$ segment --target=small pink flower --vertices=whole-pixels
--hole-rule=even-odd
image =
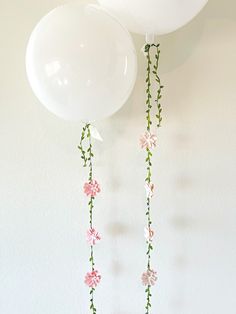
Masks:
[[[84,283],[91,288],[95,288],[100,282],[101,278],[101,274],[100,276],[97,270],[94,271],[90,272],[89,272],[86,274]]]
[[[154,231],[149,227],[145,227],[144,230],[144,236],[147,241],[147,242],[151,243],[153,239],[154,235]]]
[[[154,189],[155,187],[153,183],[147,183],[145,184],[146,194],[147,198],[152,198],[154,194]]]
[[[95,197],[97,193],[99,193],[101,190],[99,185],[97,181],[95,180],[94,180],[90,182],[86,182],[84,185],[84,193],[88,196],[90,196]]]
[[[94,228],[89,228],[91,229],[87,230],[87,242],[92,246],[96,244],[96,242],[101,240],[101,238],[99,234]]]
[[[144,272],[142,275],[142,282],[144,286],[151,286],[155,285],[155,284],[157,280],[157,272],[156,272],[153,270],[147,270],[147,272]]]
[[[157,143],[157,137],[156,135],[151,133],[148,131],[146,131],[140,138],[140,142],[141,148],[150,149],[154,149],[156,147]]]

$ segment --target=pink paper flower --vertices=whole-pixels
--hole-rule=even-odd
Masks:
[[[101,276],[97,270],[91,272],[89,272],[86,274],[84,283],[91,288],[95,288],[100,282],[101,278]]]
[[[96,244],[96,242],[101,240],[101,238],[99,234],[94,228],[89,228],[91,229],[87,230],[87,242],[92,246]]]
[[[151,133],[147,131],[140,137],[140,142],[141,148],[155,149],[154,148],[156,147],[157,143],[157,137],[156,135]]]
[[[154,235],[154,231],[149,227],[145,227],[144,230],[144,236],[147,241],[147,242],[151,243],[153,239]]]
[[[146,194],[147,198],[152,198],[154,194],[154,189],[155,187],[153,183],[147,183],[145,184]]]
[[[95,197],[97,193],[99,193],[101,190],[99,185],[97,181],[95,180],[94,180],[90,182],[86,182],[84,185],[84,193],[88,196],[90,196]]]
[[[155,284],[157,280],[157,272],[156,272],[153,270],[147,270],[147,272],[144,272],[142,275],[142,282],[144,286],[151,286],[155,285]]]

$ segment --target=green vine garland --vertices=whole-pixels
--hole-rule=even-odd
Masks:
[[[93,214],[94,202],[96,194],[100,192],[100,187],[96,180],[93,179],[93,164],[92,160],[94,156],[92,149],[91,128],[91,124],[86,124],[82,129],[80,143],[78,147],[81,153],[81,158],[84,162],[83,166],[89,168],[88,177],[88,181],[84,185],[84,191],[87,196],[89,196],[88,209],[89,207],[89,225],[90,229],[87,232],[87,239],[90,245],[90,255],[89,260],[91,267],[91,272],[87,273],[85,279],[85,283],[89,286],[90,290],[89,292],[90,296],[90,309],[92,314],[96,314],[97,310],[94,303],[94,294],[96,286],[100,283],[101,277],[98,272],[95,268],[94,253],[94,246],[96,242],[100,240],[100,236],[94,228],[93,223]],[[86,138],[88,141],[88,147],[86,150],[83,145]]]
[[[152,270],[151,265],[151,253],[153,250],[152,237],[153,239],[154,232],[151,228],[152,224],[151,211],[151,199],[154,187],[153,183],[151,182],[152,176],[152,158],[153,154],[151,150],[156,146],[156,134],[151,133],[152,123],[152,118],[151,111],[153,107],[152,94],[151,88],[152,84],[151,76],[153,73],[155,81],[157,85],[155,101],[157,110],[157,112],[155,116],[157,120],[157,128],[161,127],[162,117],[161,115],[162,111],[162,107],[160,101],[162,95],[162,91],[163,87],[158,73],[160,53],[159,44],[145,44],[144,50],[146,57],[147,61],[147,65],[146,72],[147,70],[146,83],[146,118],[147,124],[146,131],[145,135],[141,139],[141,146],[146,149],[146,158],[145,160],[147,173],[146,174],[145,183],[148,190],[146,201],[147,230],[148,234],[146,238],[147,245],[147,249],[146,253],[147,257],[147,272],[143,274],[142,278],[144,286],[147,286],[145,290],[146,296],[145,314],[149,314],[151,307],[151,286],[155,284],[156,279],[156,272]],[[155,55],[155,59],[156,60],[152,61],[151,56],[151,48],[156,48]]]

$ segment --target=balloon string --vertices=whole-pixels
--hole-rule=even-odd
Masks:
[[[150,45],[154,43],[155,41],[155,34],[153,33],[146,33],[145,37],[146,41],[146,44],[150,44]]]

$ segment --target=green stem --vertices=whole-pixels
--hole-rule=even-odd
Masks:
[[[81,154],[81,158],[84,162],[83,167],[86,167],[87,165],[88,158],[86,152],[83,147],[83,143],[85,139],[86,133],[86,131],[88,127],[87,123],[82,129],[80,143],[78,146],[79,151],[80,149]]]
[[[160,51],[159,46],[160,48],[160,44],[156,45],[154,45],[156,48],[155,58],[156,62],[155,61],[153,73],[155,76],[155,81],[156,81],[158,86],[157,91],[156,98],[155,100],[157,108],[157,112],[156,117],[158,121],[157,120],[157,125],[158,129],[161,125],[162,119],[161,112],[162,114],[162,107],[160,103],[160,99],[162,98],[162,90],[164,86],[161,85],[161,81],[158,72],[159,67]]]
[[[146,113],[147,127],[147,131],[150,132],[151,127],[152,123],[151,118],[151,111],[152,107],[151,98],[152,98],[151,93],[151,64],[152,64],[150,55],[150,51],[151,45],[147,44],[145,47],[145,49],[147,60],[147,73],[146,82],[147,86],[146,87],[146,106],[147,104]],[[152,162],[151,160],[152,154],[149,148],[147,148],[146,151],[146,160],[145,158],[147,172],[145,181],[149,184],[151,183],[151,177],[152,173],[151,172]],[[149,310],[151,306],[151,297],[150,286],[148,286],[145,291],[146,293],[146,303],[145,307],[146,313],[144,314],[149,314]],[[149,228],[151,225],[151,214],[150,199],[148,196],[146,201],[147,207],[147,211],[146,211],[148,226]],[[150,270],[151,264],[151,250],[150,245],[147,241],[147,269]]]
[[[93,164],[92,159],[94,156],[92,149],[92,142],[90,128],[90,124],[86,124],[82,129],[80,144],[78,147],[81,153],[81,158],[83,159],[85,168],[88,165],[89,168],[88,181],[90,184],[93,180]],[[89,211],[89,222],[90,228],[93,228],[93,214],[94,202],[94,198],[95,197],[91,196],[88,203]],[[96,314],[96,308],[94,304],[94,296],[95,288],[91,288],[89,294],[90,292],[90,309],[92,314]],[[91,271],[94,271],[95,269],[94,255],[93,246],[90,246],[90,256],[89,261],[91,264]],[[89,142],[87,150],[85,149],[84,148],[83,143],[85,139],[85,137],[87,137]]]
[[[94,155],[93,156],[92,147],[92,142],[90,129],[90,125],[88,125],[87,132],[87,136],[89,140],[89,147],[87,151],[89,155],[88,157],[89,165],[89,173],[88,180],[90,184],[93,180],[93,166],[92,159]],[[93,215],[94,201],[94,197],[92,196],[90,197],[89,206],[89,210],[90,224],[90,228],[93,228]],[[96,308],[94,304],[94,293],[95,289],[91,287],[90,292],[91,297],[90,300],[90,308],[93,314],[96,314]],[[95,270],[94,265],[95,267],[94,259],[94,255],[93,246],[90,246],[90,257],[91,267],[91,271],[93,271]]]
[[[147,131],[150,132],[152,123],[151,114],[152,105],[151,78],[151,67],[152,63],[150,51],[152,47],[156,48],[155,58],[155,62],[154,62],[152,74],[154,74],[157,85],[157,89],[155,101],[157,106],[157,112],[156,116],[157,120],[157,127],[160,128],[162,119],[161,112],[162,114],[162,108],[160,103],[162,87],[158,72],[160,53],[159,44],[145,44],[145,51],[147,60],[147,64],[146,71],[147,69],[146,84],[146,113],[147,127]],[[146,160],[145,158],[146,166],[147,171],[145,181],[147,184],[151,184],[152,170],[152,153],[148,147],[146,150]],[[151,306],[151,287],[149,284],[145,290],[146,296],[145,314],[149,314]],[[152,224],[151,213],[151,201],[150,197],[147,197],[146,202],[147,207],[146,211],[147,221],[148,228],[150,228]],[[147,258],[147,270],[151,270],[151,254],[153,247],[151,243],[147,240],[147,252],[146,250]]]
[[[146,71],[147,69],[146,86],[146,103],[147,107],[146,111],[147,129],[147,131],[150,131],[151,125],[152,124],[151,119],[150,112],[152,108],[151,97],[152,99],[151,92],[151,63],[152,65],[150,54],[150,49],[151,47],[148,43],[145,47],[146,56],[147,58],[147,66]]]

